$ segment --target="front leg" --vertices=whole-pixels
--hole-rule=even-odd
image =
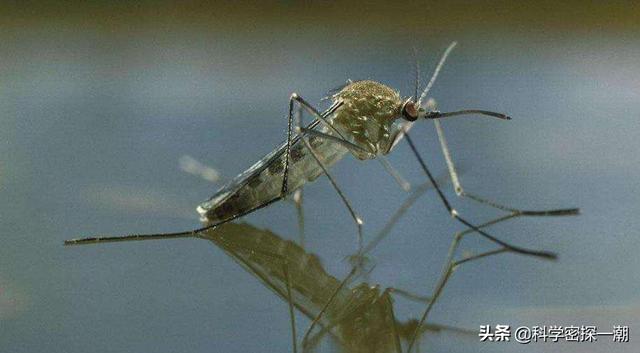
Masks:
[[[300,139],[329,180],[331,184],[345,205],[357,228],[358,249],[358,253],[361,252],[363,244],[363,233],[362,228],[363,222],[361,218],[354,209],[351,203],[328,170],[321,157],[316,152],[308,141],[307,136],[310,135],[316,136],[330,142],[335,143],[344,147],[355,153],[363,153],[362,148],[344,139],[342,135],[329,123],[327,119],[341,105],[340,101],[336,103],[323,114],[321,114],[301,97],[295,93],[291,95],[289,110],[289,127],[285,161],[285,166],[282,189],[282,194],[285,195],[288,190],[288,172],[292,141],[291,134],[292,126],[294,118],[294,103],[296,102],[303,108],[312,114],[314,118],[328,126],[330,130],[335,132],[336,136],[330,135],[307,128],[302,127],[300,119],[297,123],[296,131],[301,131]]]
[[[291,155],[291,146],[293,141],[292,130],[293,132],[294,105],[297,101],[301,107],[302,107],[308,111],[320,122],[325,124],[340,137],[342,136],[326,119],[334,113],[342,104],[341,102],[334,103],[328,110],[321,114],[319,112],[296,93],[292,93],[289,102],[289,109],[288,120],[287,135],[284,164],[283,180],[281,190],[281,197],[284,198],[288,192],[288,182],[289,166]],[[312,123],[310,127],[316,126],[318,124]],[[301,123],[301,118],[298,122]]]
[[[579,214],[579,208],[573,208],[543,211],[526,211],[503,205],[490,200],[465,191],[461,183],[454,163],[441,125],[438,120],[434,120],[434,122],[443,154],[450,174],[450,176],[456,195],[461,198],[467,198],[484,205],[514,214],[532,215],[541,216],[575,215]]]

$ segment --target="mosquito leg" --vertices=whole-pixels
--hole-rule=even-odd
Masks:
[[[341,106],[342,103],[335,103],[324,115],[320,114],[317,110],[301,97],[295,93],[291,97],[291,101],[295,101],[299,103],[299,107],[301,107],[308,111],[314,118],[328,127],[335,136],[315,130],[311,128],[302,126],[301,121],[296,128],[296,132],[300,132],[307,135],[316,136],[338,144],[346,148],[352,152],[359,155],[363,155],[370,159],[378,157],[374,154],[353,143],[349,142],[333,125],[331,125],[327,119],[337,108]]]
[[[302,122],[302,106],[306,107],[307,110],[311,111],[315,118],[321,121],[325,121],[325,117],[295,93],[293,93],[290,98],[287,131],[287,143],[285,153],[283,179],[280,198],[285,198],[288,192],[288,187],[289,165],[291,157],[291,148],[293,137],[292,133],[295,117],[297,130],[301,130]],[[294,196],[294,200],[298,213],[298,218],[301,243],[304,239],[303,228],[304,222],[302,208],[302,192],[300,189],[300,193]],[[326,112],[327,116],[331,115],[339,105],[335,105]],[[294,110],[295,102],[298,102],[298,109]]]
[[[306,331],[302,341],[303,351],[309,346],[309,339],[310,335],[315,327],[320,321],[330,305],[331,305],[338,294],[352,278],[356,274],[358,269],[355,266],[348,275],[341,281],[339,285],[334,291],[331,295],[329,299],[324,305],[321,310],[318,314],[313,320]]]
[[[283,179],[281,189],[281,197],[285,198],[288,192],[288,182],[289,164],[291,157],[292,132],[293,124],[294,97],[298,96],[294,93],[291,96],[289,103],[289,109],[287,129],[287,140],[285,152],[284,163]]]
[[[429,312],[439,296],[452,272],[461,264],[467,262],[481,258],[509,251],[512,251],[505,247],[495,250],[468,257],[458,261],[453,261],[458,247],[464,237],[469,234],[478,231],[474,229],[467,229],[463,231],[456,233],[448,251],[443,272],[429,303],[414,334],[413,341],[419,331],[421,325],[423,325]],[[482,229],[512,219],[524,216],[538,216],[542,215],[549,216],[562,216],[566,214],[560,212],[556,213],[553,211],[522,211],[519,213],[513,213],[500,217],[491,220],[481,224],[475,228]]]
[[[388,287],[387,290],[390,293],[404,297],[406,299],[416,302],[424,303],[428,303],[431,301],[431,297],[415,294],[409,291],[393,287]]]
[[[405,192],[409,192],[411,189],[411,185],[389,162],[384,155],[381,155],[376,158],[381,164],[386,171],[393,177],[396,182]]]
[[[418,320],[411,320],[406,323],[398,322],[395,318],[393,314],[392,300],[391,295],[401,294],[399,290],[392,288],[387,288],[380,298],[388,302],[383,304],[386,305],[391,316],[390,317],[393,321],[394,336],[398,337],[402,336],[410,340],[418,327],[419,331],[418,337],[426,331],[437,332],[445,331],[467,335],[477,335],[477,332],[463,328],[453,326],[430,323],[425,323],[420,326],[416,326],[412,323]],[[430,302],[429,298],[408,298],[411,300],[423,302]],[[419,352],[419,344],[414,347],[414,352]]]
[[[576,215],[580,212],[578,208],[562,209],[543,211],[525,211],[502,205],[489,200],[467,192],[463,188],[457,173],[441,124],[438,120],[434,120],[434,122],[443,153],[456,194],[462,198],[467,198],[479,203],[501,210],[513,213],[528,213],[529,216],[536,212],[538,216],[544,216],[548,215],[552,216],[563,215]]]
[[[293,197],[293,201],[296,209],[298,224],[299,239],[299,243],[302,248],[305,248],[305,224],[304,220],[303,197],[303,188],[299,188],[294,192]]]
[[[395,225],[415,202],[429,190],[434,188],[430,182],[426,182],[416,187],[403,203],[389,219],[383,228],[378,233],[365,247],[362,252],[362,255],[366,255],[376,247],[391,231]],[[441,184],[448,180],[440,176],[436,183]]]
[[[365,247],[362,254],[363,255],[367,254],[375,248],[382,240],[388,236],[394,226],[416,201],[428,191],[434,187],[429,181],[418,186],[414,190],[409,196],[390,218],[382,229]],[[501,217],[495,220],[493,224],[513,218],[524,216],[559,216],[572,215],[574,214],[572,210],[560,209],[554,210],[517,210],[504,217]],[[438,185],[443,185],[446,181],[444,177],[440,177],[436,180]],[[464,232],[472,232],[472,229],[469,229]],[[478,227],[482,228],[483,226]]]
[[[286,280],[287,298],[289,310],[290,319],[292,335],[292,341],[293,353],[297,353],[297,339],[295,319],[294,307],[292,295],[291,290],[291,278],[289,273],[288,264],[285,260],[283,263],[283,271]]]
[[[287,301],[290,321],[290,325],[292,337],[292,352],[297,353],[297,339],[294,304],[292,293],[292,280],[288,262],[286,258],[281,255],[267,252],[257,249],[250,249],[255,254],[259,254],[263,256],[269,257],[277,261],[282,262],[282,271],[285,284],[286,292],[282,294],[283,298]],[[264,283],[269,283],[269,280],[263,279]],[[259,274],[256,273],[260,279],[261,278]]]
[[[295,93],[291,94],[291,101],[295,101],[299,103],[299,105],[309,112],[313,117],[319,120],[326,126],[335,134],[343,140],[346,141],[346,139],[334,126],[330,124],[327,118],[330,114],[324,116],[316,109],[304,99]],[[337,109],[337,106],[334,105],[333,110]]]
[[[336,129],[313,107],[301,97],[294,93],[291,95],[290,106],[290,116],[289,121],[291,124],[292,118],[293,106],[294,102],[298,102],[300,106],[307,110],[317,119],[323,122],[333,130],[339,137],[326,134],[310,129],[305,128],[298,124],[296,130],[303,133],[300,137],[302,142],[325,174],[345,205],[357,228],[358,249],[358,253],[362,250],[363,242],[363,232],[362,228],[363,222],[361,218],[355,211],[351,203],[338,185],[335,179],[328,170],[321,158],[315,151],[307,139],[307,134],[320,135],[321,138],[329,139],[330,141],[338,143],[348,148],[349,143],[354,146],[350,148],[361,149],[357,146],[352,144],[344,139]],[[287,149],[287,155],[291,154],[289,146]],[[285,176],[287,173],[287,163],[285,163]],[[284,183],[283,185],[283,191],[286,190]],[[287,162],[290,159],[286,158]]]
[[[349,212],[355,223],[357,228],[358,244],[358,254],[360,254],[362,250],[363,246],[363,232],[362,228],[363,222],[359,215],[355,211],[350,202],[326,167],[325,166],[321,159],[313,149],[306,137],[302,136],[302,140],[304,144],[320,167],[322,168],[323,172],[327,177],[334,188],[342,200]]]
[[[295,317],[295,310],[292,292],[292,280],[288,261],[282,255],[266,252],[259,249],[250,249],[255,254],[259,254],[263,256],[269,257],[277,261],[282,261],[282,271],[285,284],[286,292],[281,294],[283,298],[287,301],[289,314],[292,343],[292,352],[297,353],[297,335]],[[261,277],[260,273],[255,273],[255,275],[262,279],[264,283],[269,283],[268,279]]]
[[[297,102],[312,113],[316,119],[317,119],[321,122],[325,122],[327,125],[332,126],[326,121],[326,117],[321,114],[314,108],[301,98],[295,92],[290,95],[287,130],[287,140],[285,152],[285,157],[283,162],[284,166],[283,179],[281,190],[281,198],[285,198],[288,192],[288,181],[289,165],[291,157],[291,147],[293,140],[294,108],[295,103]],[[340,104],[335,104],[325,113],[327,117],[331,115],[338,108]],[[335,128],[331,127],[336,131]]]
[[[481,230],[461,217],[456,210],[451,207],[449,202],[442,192],[442,191],[436,183],[431,173],[428,169],[424,161],[419,154],[407,132],[405,132],[406,139],[414,153],[423,170],[436,189],[438,195],[444,206],[451,215],[453,217],[466,226],[476,231],[486,238],[505,247],[511,251],[526,255],[530,255],[543,258],[554,259],[556,255],[549,252],[530,250],[510,245]],[[436,79],[448,56],[457,43],[453,41],[445,51],[436,67],[429,82],[418,100],[418,106],[420,106]],[[460,111],[462,112],[445,113],[433,112],[435,113],[427,116],[434,119],[443,117],[471,113],[470,111]],[[473,113],[489,115],[505,119],[509,117],[502,114],[484,111],[473,111]],[[558,210],[571,214],[575,210]]]
[[[365,254],[372,249],[382,238],[380,237],[387,234],[403,213],[421,196],[433,186],[429,183],[426,183],[416,188],[413,193],[409,196],[405,202],[398,210],[376,238],[368,244],[364,251]],[[518,213],[513,213],[493,219],[477,226],[478,230],[512,219],[525,216],[560,216],[564,215],[562,211],[558,212],[554,211],[521,211]],[[448,271],[448,267],[452,262],[458,246],[464,237],[468,234],[475,232],[475,229],[467,229],[456,234],[453,240],[447,255],[444,272]],[[391,293],[400,295],[410,300],[430,303],[432,298],[414,294],[397,288],[388,288]],[[446,327],[449,329],[454,329],[460,332],[469,333],[468,331],[460,328]],[[427,323],[423,323],[421,327],[426,327]],[[438,184],[443,184],[439,180]],[[504,250],[500,250],[502,253]]]
[[[441,294],[446,284],[453,273],[460,265],[483,258],[511,251],[513,251],[505,247],[503,247],[498,249],[481,253],[456,261],[450,260],[447,265],[437,284],[432,296],[432,300],[428,304],[424,312],[416,327],[414,334],[413,334],[408,346],[407,353],[411,353],[413,347],[420,332],[421,328],[424,324],[433,306]],[[452,249],[455,249],[461,237],[456,237],[452,243]]]
[[[319,331],[312,336],[308,338],[306,347],[303,350],[303,352],[316,352],[314,350],[324,337],[329,334],[334,336],[330,336],[335,339],[340,345],[344,345],[345,343],[343,340],[336,336],[331,331],[333,328],[333,326],[327,327],[322,326]]]
[[[444,195],[441,189],[437,184],[435,179],[427,167],[426,164],[418,152],[413,142],[408,133],[406,133],[405,138],[426,175],[434,186],[443,205],[452,217],[467,227],[474,230],[484,237],[516,253],[533,256],[546,259],[555,259],[557,255],[551,252],[528,249],[512,245],[493,236],[488,233],[481,230],[471,223],[459,215],[459,214],[450,204],[448,200]]]
[[[334,143],[338,144],[347,149],[357,154],[362,154],[371,159],[376,158],[376,155],[352,143],[341,138],[318,131],[302,127],[298,127],[296,130],[299,132],[306,134],[304,135],[316,136]]]
[[[298,221],[299,241],[301,247],[304,248],[305,246],[305,225],[304,221],[303,198],[303,188],[301,187],[295,191],[293,195],[293,201],[295,205],[297,216]],[[297,127],[298,126],[302,126],[302,107],[298,106],[295,117]]]
[[[300,264],[304,262],[306,252],[293,243],[283,240],[269,231],[257,229],[247,224],[227,224],[222,226],[217,230],[210,231],[203,234],[203,238],[211,241],[246,268],[252,274],[268,287],[274,290],[288,305],[293,353],[298,352],[294,299],[293,292],[297,280],[304,280],[300,275],[301,271]]]

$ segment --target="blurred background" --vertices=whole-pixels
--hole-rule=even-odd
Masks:
[[[472,264],[457,271],[431,314],[432,321],[477,330],[479,325],[596,325],[603,332],[618,324],[630,326],[630,343],[611,343],[609,336],[596,343],[480,343],[477,336],[443,333],[425,336],[421,351],[486,352],[637,352],[640,321],[639,193],[640,157],[640,10],[636,2],[464,2],[280,2],[202,3],[69,1],[62,4],[31,2],[2,2],[0,14],[0,352],[286,352],[291,350],[287,305],[210,243],[200,240],[174,240],[64,248],[64,239],[97,234],[168,232],[199,227],[194,208],[219,187],[180,170],[178,160],[185,154],[212,166],[231,179],[284,140],[288,97],[294,91],[320,107],[326,92],[350,79],[375,79],[412,96],[416,49],[423,85],[445,47],[454,39],[459,42],[431,94],[443,111],[477,108],[509,113],[513,121],[468,117],[443,121],[453,155],[463,171],[462,180],[467,190],[515,207],[530,209],[581,207],[580,217],[520,219],[492,228],[492,233],[519,245],[559,252],[559,261],[549,262],[507,254]],[[375,265],[370,282],[429,295],[440,273],[451,237],[458,229],[432,193],[421,199],[372,255]],[[308,249],[321,257],[328,271],[341,279],[350,270],[344,258],[356,249],[354,225],[325,177],[305,189]],[[364,219],[366,236],[371,239],[407,196],[376,162],[362,163],[348,157],[335,167],[335,176]],[[296,240],[295,210],[289,203],[263,209],[246,220]],[[447,172],[431,122],[417,125],[412,135],[436,175]],[[405,143],[400,145],[389,159],[415,186],[426,181]],[[499,214],[457,198],[453,204],[477,224]],[[397,299],[397,315],[403,319],[419,317],[423,307]],[[477,237],[469,237],[462,248],[476,253],[494,246]],[[300,331],[310,323],[299,316]],[[456,198],[448,184],[447,195]]]

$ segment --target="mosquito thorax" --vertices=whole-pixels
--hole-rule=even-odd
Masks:
[[[393,140],[397,129],[394,125],[398,119],[402,117],[402,109],[405,103],[400,96],[399,92],[381,83],[369,80],[351,82],[331,98],[336,102],[342,102],[342,106],[337,110],[333,121],[334,125],[346,135],[354,143],[373,154],[386,153]]]

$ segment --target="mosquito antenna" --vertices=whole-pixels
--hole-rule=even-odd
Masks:
[[[458,43],[454,40],[447,48],[443,54],[433,73],[431,78],[424,90],[420,96],[419,100],[416,101],[419,108],[422,102],[427,95],[430,90],[435,82],[447,58],[451,52],[455,47]]]
[[[416,47],[417,46],[413,46],[414,71],[414,90],[413,101],[416,102],[418,98],[418,92],[420,84],[420,78],[421,76],[420,71],[420,67],[418,59],[418,51]]]

